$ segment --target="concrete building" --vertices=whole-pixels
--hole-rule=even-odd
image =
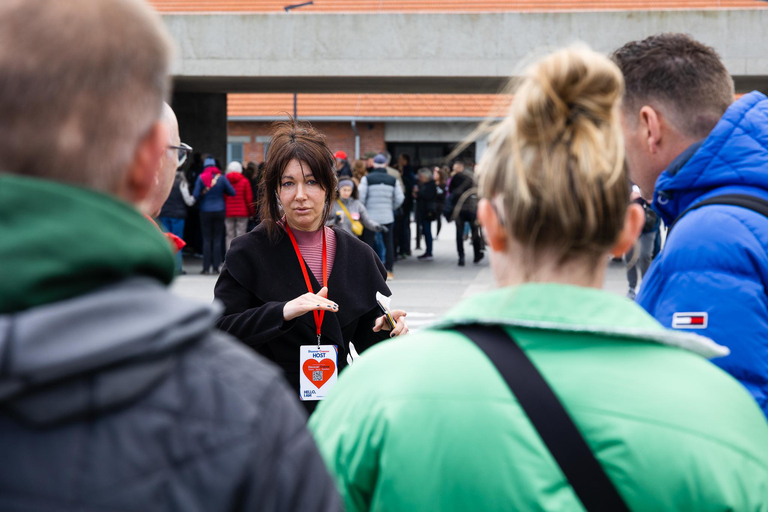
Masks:
[[[481,108],[469,115],[411,115],[416,101],[433,101],[436,94],[484,95],[497,93],[527,59],[548,49],[581,41],[606,54],[629,40],[667,31],[684,31],[717,49],[735,80],[739,93],[755,89],[768,91],[768,30],[768,3],[757,0],[583,0],[316,0],[310,5],[286,9],[305,0],[149,0],[161,12],[180,49],[174,70],[176,91],[173,102],[181,123],[182,138],[197,149],[225,158],[228,147],[234,153],[242,149],[244,159],[262,160],[258,155],[267,135],[262,125],[280,114],[257,106],[278,100],[226,96],[235,93],[289,93],[279,101],[279,110],[293,114],[293,93],[298,93],[297,115],[315,122],[351,156],[358,136],[363,154],[369,145],[388,146],[408,143],[420,145],[414,151],[437,155],[439,148],[428,144],[451,144],[463,138],[484,114]],[[375,110],[364,116],[350,104],[385,101],[379,94],[412,94],[405,109]],[[311,94],[331,94],[324,104],[342,100],[334,95],[347,93],[346,108],[330,113],[315,113]],[[478,96],[465,101],[479,104],[485,101]]]

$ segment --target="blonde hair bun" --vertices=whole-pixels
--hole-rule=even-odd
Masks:
[[[624,146],[619,121],[619,106],[624,88],[623,75],[613,62],[583,45],[560,50],[545,57],[527,69],[517,89],[508,115],[493,131],[481,163],[480,193],[487,198],[502,196],[508,231],[537,258],[543,252],[553,252],[560,260],[603,253],[614,243],[622,226],[628,199],[628,181],[624,164]]]
[[[532,142],[556,143],[560,138],[577,135],[583,130],[589,130],[601,124],[610,124],[615,113],[617,104],[623,93],[624,83],[620,70],[607,58],[585,47],[574,47],[559,51],[548,56],[528,70],[522,83],[516,94],[517,101],[513,102],[511,115],[515,118],[520,136]]]

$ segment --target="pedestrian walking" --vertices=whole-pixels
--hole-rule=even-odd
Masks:
[[[437,187],[433,177],[433,170],[426,168],[421,168],[417,174],[418,183],[414,192],[418,217],[421,221],[422,232],[425,239],[425,253],[417,258],[422,261],[431,261],[433,258],[433,240],[432,236],[431,225],[435,218],[436,209],[435,202],[437,198]]]
[[[446,215],[449,219],[456,221],[456,242],[459,266],[465,266],[464,237],[466,225],[470,231],[473,249],[473,263],[478,263],[484,258],[483,243],[477,222],[477,195],[475,189],[475,179],[474,174],[465,169],[465,165],[461,160],[454,162],[449,188],[449,193]]]
[[[479,214],[492,250],[491,262],[499,289],[475,295],[459,304],[435,325],[405,340],[386,341],[354,364],[309,424],[345,500],[347,512],[378,510],[418,511],[619,510],[674,512],[685,510],[759,510],[768,506],[768,427],[756,404],[736,381],[703,358],[727,353],[727,349],[695,334],[666,330],[632,302],[601,289],[609,254],[623,254],[635,241],[644,221],[641,207],[630,203],[619,115],[623,81],[619,69],[605,56],[582,47],[552,53],[526,71],[507,117],[494,129],[481,163]]]
[[[198,178],[194,188],[193,195],[199,205],[203,244],[203,265],[201,274],[218,273],[223,259],[226,208],[224,196],[235,196],[235,191],[228,179],[221,174],[221,170],[216,166],[214,158],[205,158],[203,171]]]
[[[226,307],[218,328],[233,335],[280,366],[294,393],[310,414],[335,384],[338,372],[347,366],[347,355],[354,354],[353,345],[359,353],[387,337],[408,333],[403,310],[392,311],[395,328],[391,330],[377,304],[376,293],[391,294],[385,282],[386,271],[368,246],[339,227],[325,227],[325,221],[334,210],[336,182],[333,156],[324,137],[309,124],[291,121],[275,124],[265,163],[263,187],[262,222],[252,231],[234,241],[214,291],[215,297]]]
[[[243,174],[242,164],[238,162],[232,162],[228,165],[226,177],[235,192],[234,196],[225,196],[226,217],[225,220],[226,236],[225,241],[227,252],[233,239],[247,232],[247,226],[249,218],[253,217],[255,213],[254,200],[251,183]]]
[[[665,326],[703,334],[730,348],[730,356],[713,362],[742,382],[768,416],[768,281],[768,162],[768,97],[759,92],[748,93],[734,103],[734,81],[715,50],[683,34],[664,34],[628,43],[613,54],[628,83],[623,112],[629,174],[666,225],[672,227],[663,250],[651,266],[636,297],[639,304]]]
[[[374,168],[369,174],[362,178],[359,188],[359,199],[366,207],[371,218],[378,223],[384,225],[388,230],[376,234],[382,238],[385,249],[384,262],[389,280],[394,278],[393,269],[395,258],[393,239],[394,217],[394,211],[404,203],[404,194],[394,177],[389,175],[386,171],[386,158],[382,155],[377,155],[374,159]]]
[[[13,0],[0,2],[0,70],[0,133],[15,135],[0,137],[0,260],[4,263],[0,285],[0,490],[0,511],[218,511],[341,511],[340,498],[305,425],[306,417],[292,397],[277,368],[213,327],[219,307],[181,298],[169,290],[175,264],[167,239],[143,214],[156,215],[174,182],[180,149],[173,111],[162,102],[171,94],[172,41],[158,15],[144,2],[117,0]]]
[[[435,214],[435,218],[437,225],[434,239],[437,240],[442,227],[441,217],[445,208],[447,196],[447,181],[449,173],[449,170],[447,166],[440,167],[436,166],[434,172],[433,178],[436,184]]]

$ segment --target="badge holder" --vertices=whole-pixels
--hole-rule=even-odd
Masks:
[[[324,399],[336,383],[338,375],[338,349],[336,345],[320,345],[318,336],[318,345],[300,346],[300,400],[305,401],[315,401]]]

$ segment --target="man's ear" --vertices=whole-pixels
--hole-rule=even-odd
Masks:
[[[620,257],[628,252],[633,246],[639,237],[645,222],[645,212],[642,206],[632,202],[627,209],[623,228],[620,233],[617,241],[610,252],[615,257]]]
[[[481,225],[485,230],[489,244],[494,251],[499,252],[505,252],[507,245],[507,234],[501,223],[497,213],[488,199],[484,198],[479,201],[477,215],[479,221]]]
[[[639,121],[642,132],[645,147],[649,154],[656,154],[659,150],[659,146],[661,142],[662,136],[661,120],[658,112],[650,106],[646,105],[639,110]]]
[[[151,190],[155,185],[158,170],[167,147],[169,133],[169,129],[164,121],[158,120],[140,141],[136,148],[132,162],[125,182],[123,198],[132,204],[138,204],[148,196]]]

